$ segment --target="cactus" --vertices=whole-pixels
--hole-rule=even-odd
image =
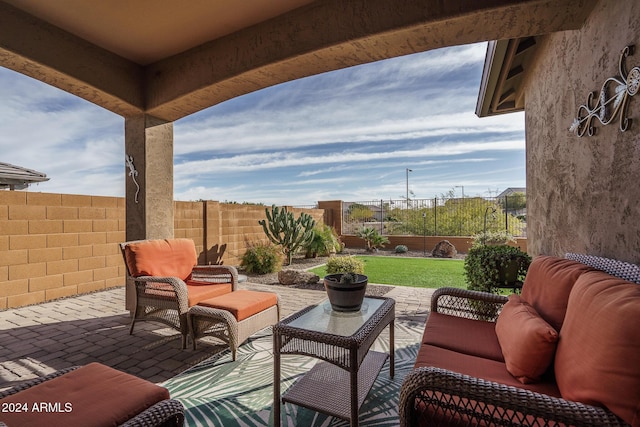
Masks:
[[[346,273],[343,273],[340,278],[340,284],[353,284],[357,282],[358,280],[358,275],[354,273],[350,272]]]
[[[289,266],[291,264],[293,254],[302,246],[309,242],[313,237],[313,229],[315,225],[315,220],[308,214],[302,212],[296,221],[294,214],[283,208],[272,205],[270,213],[268,208],[265,208],[266,220],[261,220],[257,222],[262,226],[265,233],[271,242],[282,247],[283,252],[287,258]]]

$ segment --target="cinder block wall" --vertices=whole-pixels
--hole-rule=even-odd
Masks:
[[[124,285],[126,272],[118,244],[126,239],[125,198],[55,194],[14,191],[0,191],[0,309],[22,306],[113,287]],[[222,263],[228,265],[239,265],[247,244],[268,241],[257,220],[265,218],[265,207],[256,205],[221,204],[215,201],[197,202],[174,202],[174,237],[193,239],[200,256],[199,263],[206,264]],[[312,215],[318,222],[322,221],[323,209],[291,209],[297,216],[302,210]]]
[[[224,204],[208,201],[207,205],[208,209],[207,222],[207,233],[206,240],[209,250],[207,262],[211,262],[216,257],[211,248],[219,248],[220,251],[224,250],[222,257],[222,263],[229,265],[239,265],[247,247],[256,244],[269,242],[262,228],[258,221],[266,218],[265,208],[270,209],[270,207],[252,205]],[[324,213],[322,209],[305,209],[286,207],[297,218],[302,211],[311,215],[318,223],[322,223]],[[216,220],[215,224],[208,224]]]
[[[0,308],[14,307],[32,304],[67,296],[123,285],[124,268],[117,244],[125,238],[124,199],[120,198],[6,191],[0,191]]]

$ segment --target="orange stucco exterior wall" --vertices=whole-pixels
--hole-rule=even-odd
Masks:
[[[620,75],[619,65],[620,53],[625,46],[635,44],[637,52],[627,58],[626,72],[640,65],[640,3],[635,0],[599,1],[582,29],[551,34],[542,39],[533,66],[528,72],[525,93],[527,164],[528,245],[530,254],[562,255],[567,252],[578,252],[618,259],[634,263],[640,263],[640,185],[640,96],[629,97],[627,116],[632,119],[631,127],[622,133],[618,116],[606,127],[595,119],[596,135],[579,137],[568,130],[582,105],[586,103],[590,92],[595,92],[593,106],[598,99],[600,90],[606,79]],[[615,93],[612,85],[608,97]]]

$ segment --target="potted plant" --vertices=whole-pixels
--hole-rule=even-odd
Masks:
[[[368,277],[361,274],[350,272],[340,273],[329,274],[324,277],[324,284],[327,295],[333,310],[343,312],[348,312],[360,310],[366,291],[368,281]]]

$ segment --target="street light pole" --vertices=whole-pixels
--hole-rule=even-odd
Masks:
[[[408,207],[409,197],[409,172],[412,172],[412,169],[406,168],[406,199],[407,205]]]
[[[465,196],[464,195],[464,186],[462,185],[458,185],[460,186],[455,186],[455,188],[461,188],[462,192],[462,198],[463,200]]]

